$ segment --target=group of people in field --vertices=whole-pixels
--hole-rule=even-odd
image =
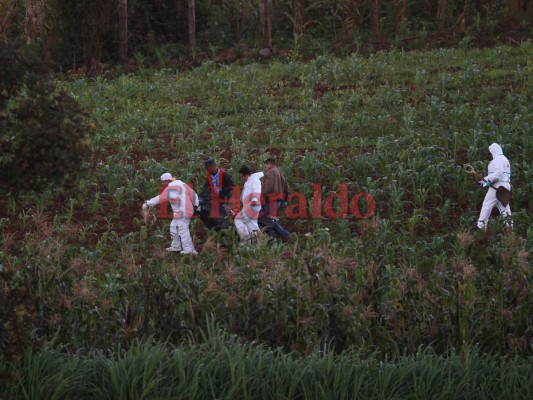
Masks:
[[[163,174],[160,179],[164,189],[161,193],[143,204],[143,210],[170,202],[174,216],[170,225],[171,245],[167,250],[184,254],[197,254],[191,236],[189,228],[191,218],[198,214],[208,229],[229,229],[231,217],[240,238],[240,245],[249,246],[255,243],[261,230],[272,236],[277,235],[283,239],[289,238],[289,232],[279,224],[278,211],[286,206],[289,190],[286,178],[276,165],[276,161],[270,158],[264,162],[265,172],[253,172],[245,165],[238,171],[243,184],[242,188],[235,185],[231,175],[210,158],[204,162],[207,177],[202,191],[199,196],[189,185],[174,177],[168,172]],[[478,188],[488,187],[477,224],[477,229],[486,230],[492,210],[497,207],[507,226],[512,229],[511,211],[509,203],[511,199],[511,187],[510,183],[511,171],[510,163],[499,144],[493,143],[488,147],[493,158],[488,167],[488,174],[484,177],[479,176]]]
[[[189,229],[191,218],[197,214],[209,230],[229,229],[231,218],[240,238],[240,246],[250,246],[257,242],[260,230],[271,236],[276,235],[285,240],[289,238],[290,233],[280,225],[277,212],[286,205],[289,190],[287,180],[272,158],[267,159],[264,164],[265,172],[252,172],[248,166],[242,166],[238,172],[243,184],[242,188],[235,185],[232,177],[229,172],[218,166],[214,159],[210,158],[204,162],[206,173],[205,185],[199,195],[189,185],[167,173],[161,176],[161,183],[164,188],[158,196],[144,202],[142,209],[170,203],[174,215],[170,225],[171,245],[167,251],[185,254],[197,254]]]

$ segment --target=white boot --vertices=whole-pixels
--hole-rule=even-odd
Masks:
[[[165,249],[167,250],[165,251],[178,253],[182,252],[182,249],[177,249],[179,248],[173,247],[172,246]]]

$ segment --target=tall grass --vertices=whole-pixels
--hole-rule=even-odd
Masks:
[[[459,354],[452,351],[445,356],[436,355],[429,349],[419,349],[411,355],[388,359],[376,354],[363,358],[355,352],[344,352],[337,355],[327,347],[320,349],[305,357],[299,357],[259,345],[244,343],[236,337],[218,332],[204,339],[202,344],[194,345],[189,342],[176,346],[154,343],[150,340],[134,343],[129,349],[106,352],[92,352],[82,355],[70,354],[59,348],[47,347],[40,352],[29,350],[18,364],[9,366],[9,372],[19,377],[12,382],[0,384],[4,399],[96,399],[100,400],[141,399],[323,399],[429,399],[527,399],[533,397],[533,363],[519,358],[506,359],[481,354],[475,349],[468,349]]]

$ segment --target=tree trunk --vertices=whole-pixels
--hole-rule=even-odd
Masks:
[[[371,5],[371,25],[372,33],[374,37],[379,37],[380,35],[380,18],[381,0],[372,0]]]
[[[46,0],[26,0],[24,4],[25,8],[25,14],[24,29],[26,42],[31,43],[37,41],[41,42],[44,62],[49,62],[51,57],[49,52],[46,28]]]
[[[399,34],[403,24],[406,19],[406,17],[408,6],[408,0],[396,0],[395,5],[396,30],[397,34]]]
[[[523,19],[524,15],[524,14],[527,10],[527,4],[528,3],[523,0],[513,0],[508,3],[510,3],[510,7],[511,15],[518,18],[522,17]]]
[[[46,8],[45,0],[39,0],[38,3],[39,7],[38,8],[38,27],[39,37],[42,45],[43,57],[45,63],[49,63],[51,60],[51,55],[48,43],[48,36],[46,30]]]
[[[118,0],[119,27],[119,57],[121,64],[128,64],[128,21],[127,8],[128,10],[127,0]]]
[[[24,29],[25,39],[27,43],[31,43],[41,39],[41,36],[44,30],[44,0],[25,0],[24,4],[25,10],[25,14]]]
[[[272,49],[272,26],[271,21],[271,0],[260,0],[259,8],[262,36],[263,48],[267,48]]]
[[[196,46],[196,31],[195,24],[196,26],[195,17],[195,0],[188,0],[188,32],[189,46],[192,53],[193,50]]]
[[[447,0],[438,0],[437,7],[437,19],[439,23],[439,31],[444,31],[445,27],[446,7]]]
[[[465,0],[464,7],[464,8],[456,23],[457,29],[461,32],[466,32],[466,20],[468,9],[468,0]]]
[[[10,28],[9,30],[10,25],[11,17],[14,12],[15,6],[13,0],[9,1],[0,1],[0,39],[6,40],[10,33]]]
[[[513,9],[514,7],[514,12],[517,13],[522,12],[524,7],[523,6],[523,0],[516,0],[512,1]]]
[[[177,12],[176,17],[177,24],[178,26],[176,30],[176,36],[175,40],[178,42],[185,41],[186,39],[186,34],[185,29],[181,27],[186,25],[185,24],[185,20],[186,22],[187,15],[185,11],[184,1],[180,0],[177,0],[177,4],[176,9]]]

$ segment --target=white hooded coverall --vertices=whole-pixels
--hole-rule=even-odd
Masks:
[[[261,210],[261,183],[260,178],[264,176],[263,171],[250,175],[244,185],[241,195],[241,201],[243,206],[240,212],[235,217],[234,222],[238,233],[242,242],[249,240],[259,231],[258,220],[259,214]],[[257,202],[257,205],[252,206],[251,202]]]
[[[168,202],[170,202],[173,212],[173,219],[170,225],[170,231],[172,242],[170,250],[174,251],[180,251],[185,254],[196,253],[189,230],[190,220],[194,213],[194,207],[198,206],[199,202],[198,197],[194,190],[189,186],[180,180],[175,180],[170,183],[161,194],[145,202],[150,206],[154,206]]]
[[[501,146],[495,142],[488,147],[494,159],[488,164],[488,174],[484,179],[489,187],[488,191],[485,197],[477,224],[478,228],[486,230],[493,207],[497,206],[502,217],[507,218],[506,225],[511,228],[513,223],[509,220],[511,216],[511,210],[509,204],[505,207],[499,202],[496,196],[496,189],[501,186],[505,187],[506,189],[511,190],[510,179],[511,173],[510,162],[503,154]]]

